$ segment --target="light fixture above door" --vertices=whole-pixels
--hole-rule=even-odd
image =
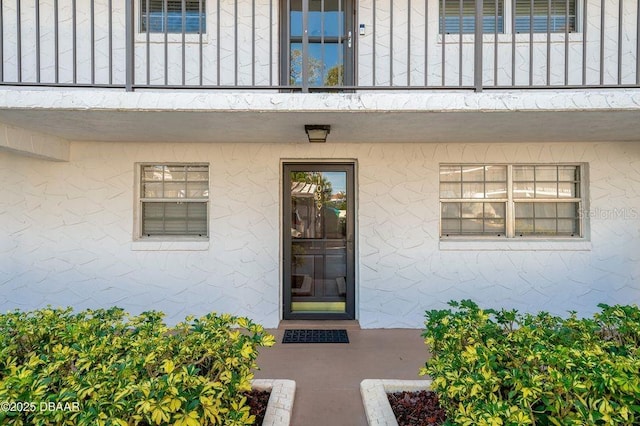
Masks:
[[[331,128],[330,125],[305,125],[305,131],[307,134],[310,143],[325,143]]]

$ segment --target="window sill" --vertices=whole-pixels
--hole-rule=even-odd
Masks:
[[[209,240],[172,240],[174,241],[160,240],[143,239],[132,241],[131,246],[131,251],[205,251],[209,250]]]
[[[591,242],[584,239],[537,239],[533,240],[511,239],[461,239],[453,238],[439,241],[439,249],[443,251],[589,251],[593,248]]]

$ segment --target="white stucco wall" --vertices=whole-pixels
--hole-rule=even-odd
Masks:
[[[437,0],[417,1],[406,0],[382,1],[362,0],[356,2],[355,42],[357,55],[357,84],[364,86],[439,86],[443,84],[443,39],[438,29],[439,9]],[[279,84],[280,56],[280,2],[275,0],[238,0],[237,5],[231,0],[207,0],[206,5],[206,33],[203,37],[202,54],[202,83],[206,85],[270,86]],[[582,85],[583,43],[586,39],[586,85],[599,85],[601,63],[603,67],[603,84],[618,84],[618,60],[620,47],[621,84],[636,84],[637,62],[637,2],[624,1],[622,12],[622,39],[618,40],[619,0],[606,0],[604,14],[605,34],[601,37],[601,0],[587,0],[587,26],[583,29],[582,6],[578,8],[578,30],[568,36],[568,85]],[[123,2],[113,2],[112,71],[109,75],[109,41],[107,0],[97,0],[95,4],[95,64],[92,76],[90,2],[76,2],[77,35],[76,82],[84,84],[125,84],[125,10]],[[165,85],[165,48],[163,34],[150,34],[148,62],[146,34],[139,32],[138,0],[136,0],[135,64],[136,84]],[[473,85],[474,52],[473,35],[463,36],[461,67],[459,35],[449,35],[444,39],[445,85],[459,86],[461,68],[463,85]],[[53,0],[40,0],[40,82],[55,82],[54,12]],[[3,4],[3,77],[5,81],[18,81],[18,48],[16,0],[5,0]],[[36,15],[33,2],[20,7],[22,81],[36,82]],[[73,83],[73,17],[71,0],[59,0],[59,82]],[[505,86],[512,84],[512,34],[507,1],[505,33],[498,36],[497,84]],[[200,60],[199,36],[187,33],[184,46],[185,84],[199,85]],[[529,85],[530,34],[517,34],[515,38],[515,85]],[[167,53],[168,63],[167,84],[182,85],[182,34],[169,34]],[[551,85],[564,85],[565,34],[551,34],[550,53]],[[547,84],[547,33],[534,35],[532,84],[539,85]],[[496,49],[493,34],[484,35],[483,78],[485,86],[495,85],[494,60]],[[365,35],[359,35],[358,27],[365,24]],[[147,61],[151,73],[147,82]],[[601,45],[604,59],[600,60]]]
[[[324,145],[294,144],[217,144],[71,143],[71,161],[59,163],[0,152],[0,311],[69,305],[79,308],[119,305],[134,313],[150,309],[165,310],[170,322],[212,311],[247,315],[269,327],[276,326],[280,317],[280,214],[281,160],[286,159],[351,159],[357,162],[357,315],[363,327],[422,327],[424,310],[442,307],[451,299],[471,298],[485,306],[515,308],[527,311],[548,310],[561,315],[572,309],[586,315],[596,310],[596,303],[640,303],[640,143],[502,144],[342,144],[335,142]],[[552,250],[567,246],[548,244],[548,250],[441,250],[438,235],[438,168],[440,162],[587,162],[589,167],[590,243],[578,250]],[[132,250],[135,162],[201,161],[210,162],[210,242],[205,250],[152,251]]]

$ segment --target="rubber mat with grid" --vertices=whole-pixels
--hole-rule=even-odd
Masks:
[[[326,330],[322,329],[287,329],[285,331],[282,343],[349,343],[347,330],[343,329]]]

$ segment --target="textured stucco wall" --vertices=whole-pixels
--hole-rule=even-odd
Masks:
[[[247,315],[268,326],[276,326],[280,315],[280,166],[282,159],[352,159],[357,161],[357,274],[358,316],[363,327],[421,327],[424,310],[441,307],[450,299],[472,298],[484,305],[512,307],[530,311],[543,309],[562,314],[571,309],[587,315],[596,309],[596,303],[640,303],[640,143],[504,144],[295,144],[166,144],[74,142],[71,146],[71,161],[62,164],[0,152],[0,236],[0,310],[37,308],[49,304],[81,308],[119,305],[133,312],[157,308],[166,311],[172,323],[189,314],[200,315],[213,310]],[[586,162],[589,166],[590,230],[591,248],[586,250],[441,250],[438,235],[438,165],[442,162],[564,162]],[[143,161],[205,161],[210,163],[210,240],[208,249],[168,251],[133,250],[134,163]]]

